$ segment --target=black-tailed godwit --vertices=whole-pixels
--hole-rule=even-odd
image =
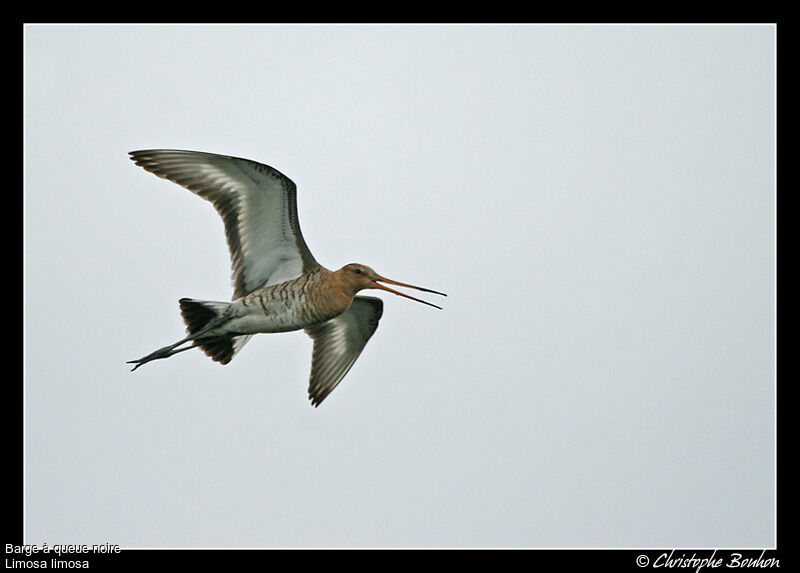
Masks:
[[[348,372],[376,329],[383,310],[382,299],[356,295],[362,289],[381,289],[437,308],[441,307],[394,290],[380,282],[446,296],[439,292],[386,279],[362,264],[348,264],[336,271],[327,270],[314,259],[302,236],[296,210],[296,185],[274,168],[250,160],[202,152],[171,150],[145,150],[130,152],[131,160],[149,172],[177,183],[212,203],[223,220],[231,258],[234,290],[232,303],[182,298],[179,303],[188,334],[185,338],[130,363],[136,368],[153,360],[166,358],[198,346],[215,361],[226,365],[254,334],[304,330],[313,340],[312,364],[308,391],[311,404],[317,407]]]

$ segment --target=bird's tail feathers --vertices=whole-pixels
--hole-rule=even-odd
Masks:
[[[199,333],[208,327],[212,321],[222,316],[227,310],[231,303],[225,302],[208,301],[183,298],[179,302],[182,316],[190,336]],[[240,337],[229,334],[213,337],[199,337],[195,339],[195,344],[214,360],[223,364],[228,364],[235,354],[249,337]]]

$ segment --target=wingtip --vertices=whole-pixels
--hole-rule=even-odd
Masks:
[[[135,150],[133,151],[128,151],[129,159],[140,165],[142,160],[150,152],[147,150]]]
[[[130,151],[128,153],[131,159],[135,159],[143,156],[164,154],[171,153],[199,153],[197,152],[189,152],[181,150],[173,149],[160,149],[152,148],[150,149],[142,149]]]

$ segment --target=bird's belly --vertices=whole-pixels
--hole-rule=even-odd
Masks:
[[[304,322],[297,314],[290,309],[280,313],[266,313],[262,311],[254,309],[253,311],[231,319],[225,326],[226,330],[240,334],[274,333],[294,331],[301,329],[305,326]]]
[[[319,289],[309,288],[317,285],[311,283],[308,288],[303,288],[308,280],[302,278],[294,281],[289,281],[255,291],[235,301],[231,310],[231,319],[225,324],[225,328],[229,333],[246,334],[285,332],[302,329],[328,320],[347,310],[351,301],[341,297],[321,296]],[[301,279],[306,282],[299,283]]]

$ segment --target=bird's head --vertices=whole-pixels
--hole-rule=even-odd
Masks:
[[[420,299],[415,298],[387,287],[380,283],[386,283],[403,287],[410,288],[425,292],[446,296],[445,294],[436,291],[391,280],[379,275],[372,269],[365,265],[355,263],[351,263],[336,271],[337,276],[354,294],[363,289],[380,289],[437,308],[441,310],[441,307]]]

